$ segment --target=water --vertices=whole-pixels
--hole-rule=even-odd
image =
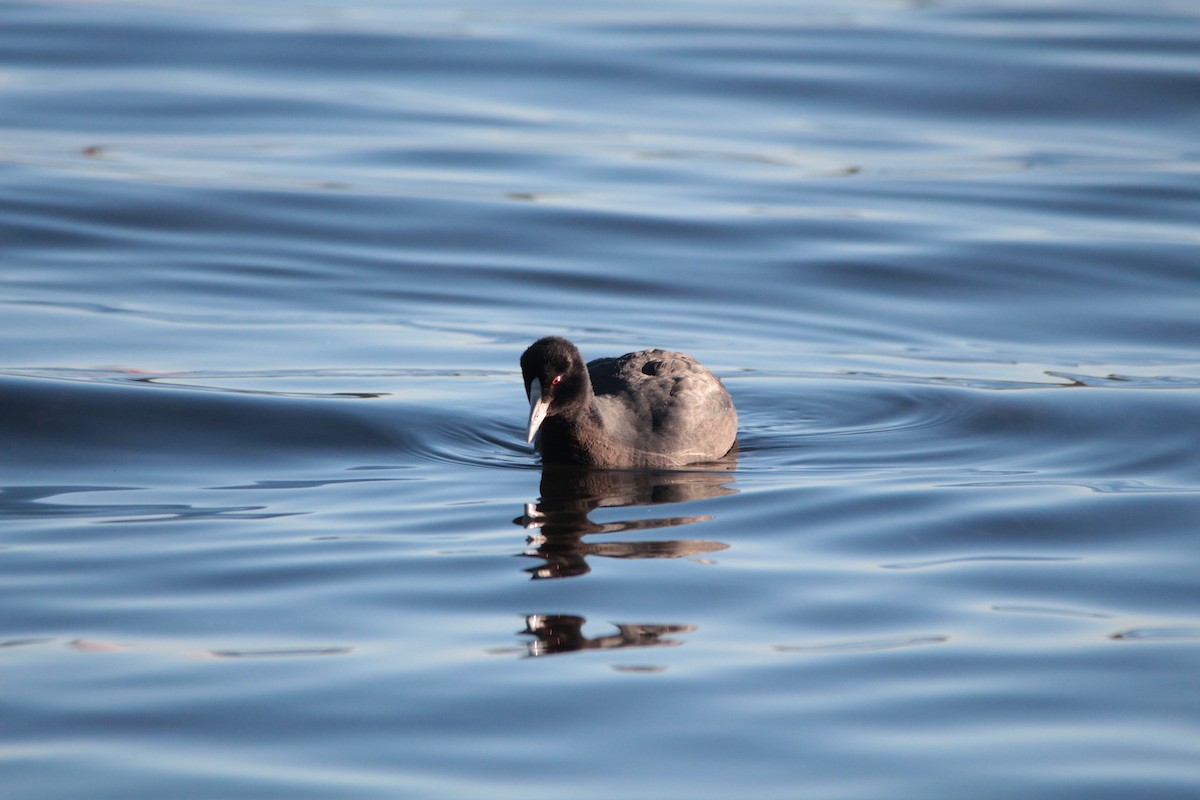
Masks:
[[[1200,10],[1191,1],[583,3],[157,3],[10,2],[0,13],[0,661],[6,798],[784,797],[861,798],[1193,798],[1200,792],[1200,600],[1195,542],[1200,486]],[[589,358],[655,345],[692,352],[724,379],[740,409],[740,452],[720,470],[545,474],[524,445],[518,354],[538,335],[569,335]]]

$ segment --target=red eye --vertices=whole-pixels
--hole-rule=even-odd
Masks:
[[[562,380],[562,375],[556,375],[551,381],[551,386],[557,386]]]

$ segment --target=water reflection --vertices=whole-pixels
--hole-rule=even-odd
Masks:
[[[586,561],[589,556],[617,558],[676,558],[702,555],[729,548],[725,543],[692,539],[670,540],[585,542],[584,536],[678,526],[711,519],[704,515],[662,517],[599,523],[591,520],[589,514],[595,509],[675,503],[716,497],[737,492],[726,484],[733,482],[734,457],[705,471],[650,471],[602,470],[577,467],[548,467],[543,470],[538,504],[526,504],[525,515],[513,521],[531,531],[525,556],[541,559],[545,564],[527,570],[536,579],[578,576],[591,571]]]
[[[693,632],[696,626],[685,625],[629,624],[616,623],[617,633],[590,638],[582,632],[587,619],[580,616],[560,614],[531,614],[526,617],[524,630],[521,634],[534,636],[535,640],[527,644],[528,657],[536,657],[589,650],[603,650],[634,647],[651,647],[680,646],[683,642],[665,637],[670,634]]]

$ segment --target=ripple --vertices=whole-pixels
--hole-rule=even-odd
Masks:
[[[349,484],[387,482],[413,480],[412,478],[394,477],[381,477],[379,478],[344,479],[307,480],[259,480],[249,484],[210,487],[214,490],[289,490],[318,488],[343,484]]]
[[[1173,486],[1152,484],[1139,479],[1110,479],[1072,480],[1056,479],[1034,480],[1024,479],[953,483],[942,484],[948,488],[1046,487],[1055,486],[1077,487],[1101,494],[1183,494],[1200,492],[1200,486]]]
[[[232,659],[268,659],[333,656],[353,653],[353,647],[324,647],[322,648],[292,648],[253,650],[212,650],[208,652],[213,658]]]
[[[435,429],[426,431],[410,454],[425,462],[448,465],[511,470],[537,470],[541,468],[537,455],[525,444],[518,424],[476,417],[465,420],[461,418],[447,419]]]
[[[127,386],[146,385],[187,391],[212,392],[235,395],[256,395],[268,397],[373,399],[391,397],[395,391],[339,390],[306,390],[295,387],[310,383],[347,383],[382,382],[405,385],[417,381],[436,381],[440,379],[470,377],[483,378],[508,377],[509,373],[496,370],[392,369],[349,369],[339,368],[251,370],[209,370],[156,372],[132,368],[83,369],[77,368],[39,368],[13,369],[4,369],[0,374],[13,377]]]
[[[1200,641],[1200,626],[1166,626],[1162,627],[1156,627],[1134,628],[1112,634],[1110,639],[1122,641],[1160,642],[1183,641]]]
[[[55,641],[51,638],[24,638],[20,639],[16,639],[0,641],[0,649],[5,649],[46,644]]]
[[[901,562],[881,565],[881,569],[896,570],[912,570],[927,569],[983,563],[1048,563],[1078,561],[1082,559],[1075,557],[1034,556],[1011,555],[983,555],[977,556],[951,558],[925,561]]]
[[[176,503],[108,503],[62,503],[45,501],[67,494],[124,491],[135,491],[132,487],[75,486],[19,486],[0,488],[0,518],[10,519],[25,518],[44,518],[88,519],[100,523],[124,523],[211,520],[265,520],[297,515],[298,512],[266,512],[267,506],[205,506]]]
[[[869,457],[878,462],[884,436],[891,447],[928,449],[930,445],[968,432],[981,412],[979,405],[937,387],[879,383],[841,379],[797,379],[793,377],[757,376],[729,383],[740,413],[739,447],[746,453],[763,453],[793,461],[802,450],[824,449],[841,454]]]
[[[842,437],[849,436],[872,436],[934,430],[953,426],[968,417],[969,413],[963,404],[955,402],[950,396],[914,391],[887,392],[877,388],[869,392],[855,391],[852,404],[839,392],[829,397],[814,427],[816,432]]]
[[[1043,615],[1070,618],[1091,619],[1111,619],[1112,615],[1103,613],[1047,606],[1010,604],[997,604],[990,607],[994,611],[1003,613]]]
[[[778,645],[771,647],[775,652],[810,654],[834,654],[876,652],[913,647],[947,643],[951,637],[940,635],[919,635],[915,636],[874,639],[804,645]]]
[[[1075,386],[1094,388],[1119,389],[1200,389],[1200,378],[1191,376],[1173,376],[1167,375],[1145,376],[1122,374],[1111,374],[1103,376],[1096,376],[1079,373],[1057,372],[1047,372],[1048,376],[1059,377],[1072,381]]]

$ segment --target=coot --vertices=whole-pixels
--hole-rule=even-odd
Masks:
[[[546,464],[579,464],[602,467],[671,467],[720,459],[734,446],[737,433],[737,415],[731,397],[718,378],[689,355],[656,349],[640,351],[615,358],[600,358],[586,364],[576,346],[562,337],[545,337],[533,343],[520,358],[530,409],[527,441],[536,442]]]

